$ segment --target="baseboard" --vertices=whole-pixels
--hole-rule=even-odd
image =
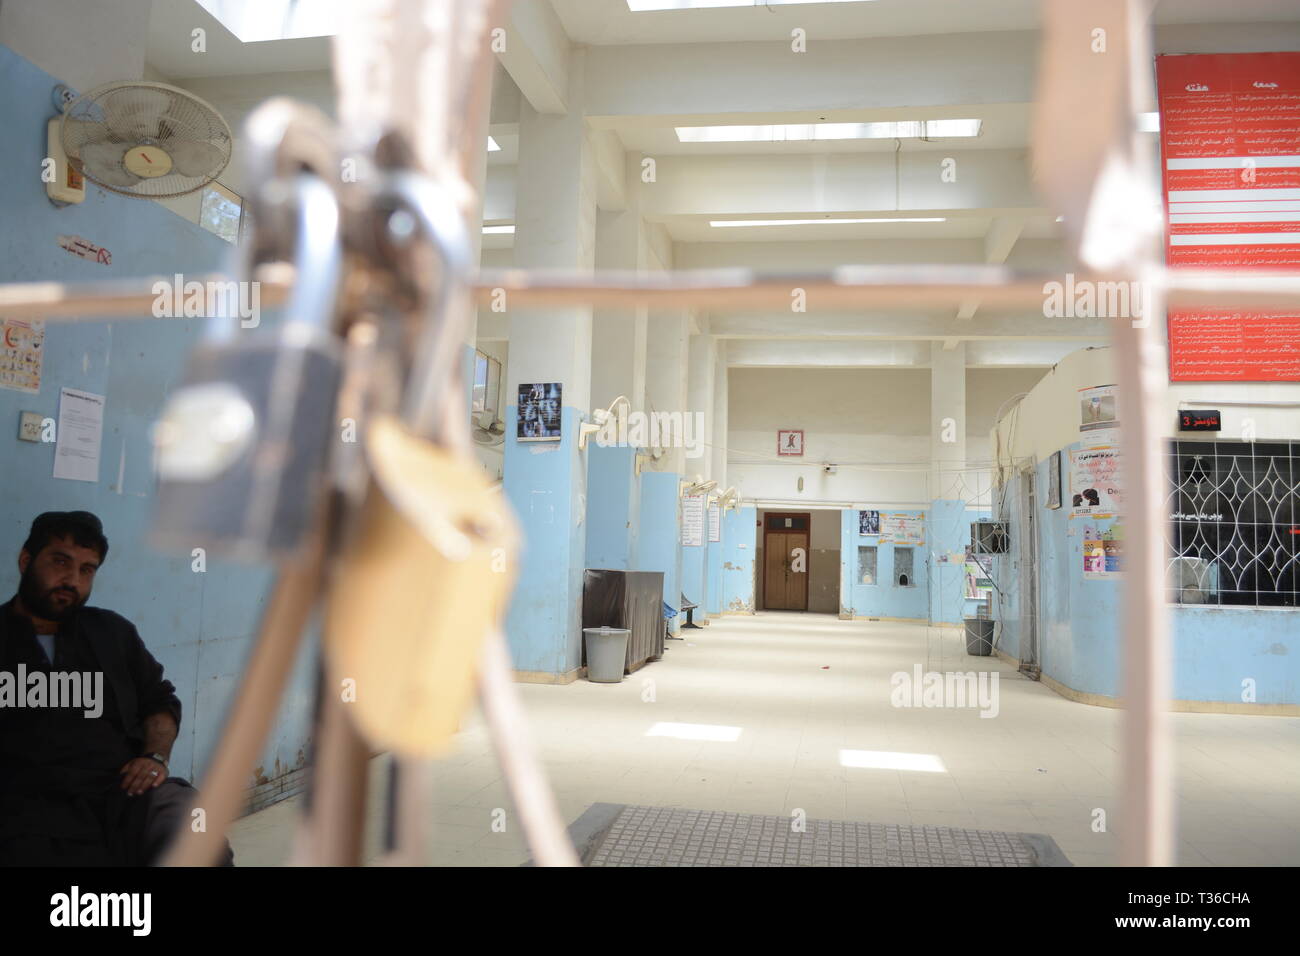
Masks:
[[[1300,705],[1290,704],[1253,704],[1241,702],[1219,702],[1175,699],[1169,702],[1167,712],[1208,714],[1213,713],[1266,717],[1270,716],[1287,717],[1300,716]],[[1045,674],[1040,674],[1040,682],[1068,700],[1094,706],[1123,710],[1123,700],[1115,697],[1076,690]],[[1019,667],[1019,660],[995,647],[994,653],[997,657],[1012,666]]]
[[[896,617],[855,615],[850,618],[840,618],[858,621],[893,622],[896,623],[920,623],[924,624],[929,623],[927,618],[904,618]]]

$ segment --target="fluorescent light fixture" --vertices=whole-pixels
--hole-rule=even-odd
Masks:
[[[502,150],[500,146],[491,135],[488,138],[488,144],[487,148],[489,152]]]
[[[627,0],[628,7],[631,12],[641,12],[717,8],[749,6],[763,6],[787,5],[811,3],[853,2],[869,2],[869,0],[761,0],[760,4],[752,0]]]
[[[1138,115],[1138,130],[1142,132],[1158,132],[1160,129],[1160,116],[1158,112],[1143,112]]]
[[[938,755],[895,752],[883,752],[852,750],[840,750],[840,764],[845,767],[933,772],[948,772]]]
[[[903,218],[838,218],[804,219],[752,220],[718,220],[710,221],[710,227],[752,227],[839,224],[858,224],[916,222],[946,222],[946,218],[920,217],[907,217]]]
[[[646,737],[668,737],[680,739],[725,742],[735,742],[740,736],[743,728],[727,726],[680,723],[660,722],[653,725],[646,733]]]
[[[982,121],[978,119],[943,119],[893,122],[789,124],[779,125],[734,125],[674,127],[680,142],[695,143],[738,142],[794,142],[859,139],[931,138],[973,137],[979,135]]]
[[[515,225],[485,225],[483,228],[483,234],[487,235],[496,234],[514,234],[515,230]]]

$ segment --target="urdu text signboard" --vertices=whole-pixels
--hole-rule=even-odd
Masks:
[[[1167,224],[1166,254],[1168,266],[1228,270],[1300,271],[1300,52],[1250,54],[1168,55],[1156,57]],[[1168,316],[1171,381],[1300,381],[1300,313],[1213,309],[1171,311]]]

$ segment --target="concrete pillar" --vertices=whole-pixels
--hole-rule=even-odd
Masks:
[[[634,566],[639,527],[640,483],[635,474],[636,448],[627,440],[627,434],[614,429],[611,434],[593,436],[588,446],[588,518],[587,543],[589,567],[628,569]],[[647,311],[643,305],[629,308],[599,308],[593,314],[591,380],[592,409],[607,408],[621,395],[630,402],[614,409],[619,421],[630,420],[631,413],[644,414],[647,325]],[[646,264],[646,243],[640,213],[639,153],[627,157],[627,209],[618,212],[598,212],[596,264],[598,269],[643,270]]]
[[[688,346],[687,409],[694,423],[685,452],[685,471],[687,480],[694,480],[698,475],[708,481],[712,471],[711,436],[716,348],[716,340],[709,334],[691,335]],[[707,600],[707,574],[709,550],[707,504],[706,500],[704,539],[699,546],[682,545],[682,573],[681,592],[701,609],[696,617],[703,618]]]
[[[680,513],[679,484],[687,469],[686,444],[694,435],[695,423],[688,416],[687,375],[689,340],[689,316],[685,308],[652,312],[649,317],[646,356],[646,404],[660,436],[648,439],[652,451],[656,446],[662,455],[657,459],[643,458],[637,554],[637,569],[664,572],[664,601],[673,609],[680,609],[681,582]],[[669,625],[673,633],[678,633],[681,619],[680,615]]]
[[[578,424],[590,407],[591,306],[562,307],[510,310],[504,489],[519,517],[525,537],[520,573],[506,625],[515,667],[524,677],[541,681],[574,679],[580,666],[582,585],[586,545],[586,462],[577,448]],[[515,246],[515,263],[522,268],[592,269],[594,264],[596,185],[592,152],[586,136],[582,112],[583,56],[579,51],[572,56],[568,114],[539,114],[526,102],[521,103]],[[562,440],[557,442],[522,442],[515,438],[520,384],[562,383]]]
[[[753,507],[742,507],[727,512],[723,519],[724,556],[722,588],[723,614],[753,614],[755,607],[755,563],[757,532],[757,510]]]
[[[964,606],[964,567],[954,556],[969,543],[969,521],[966,508],[967,499],[972,497],[966,478],[966,392],[965,343],[946,351],[940,342],[931,345],[931,436],[930,511],[928,516],[927,543],[931,564],[929,577],[929,619],[937,623],[956,623],[962,620]]]
[[[710,477],[718,482],[716,493],[720,495],[729,487],[727,479],[727,460],[728,370],[726,354],[727,340],[715,338],[713,350],[714,359],[713,382],[713,406],[709,430],[711,449],[711,468]],[[721,522],[721,541],[710,544],[707,560],[707,610],[710,615],[719,615],[723,609],[722,588],[727,524]]]

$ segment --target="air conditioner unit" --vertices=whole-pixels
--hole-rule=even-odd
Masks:
[[[1007,522],[991,521],[978,521],[971,524],[971,545],[973,554],[1006,554],[1009,550],[1009,536]]]

